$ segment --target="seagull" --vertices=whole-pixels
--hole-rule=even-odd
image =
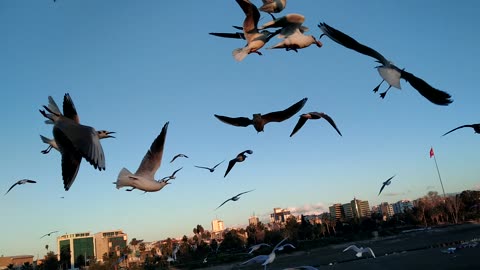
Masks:
[[[152,192],[159,191],[168,184],[168,181],[155,181],[154,176],[161,164],[163,155],[165,141],[169,122],[166,122],[160,133],[153,142],[144,157],[137,171],[133,174],[125,168],[122,168],[115,183],[117,189],[125,186],[129,186],[147,192]]]
[[[340,132],[332,118],[326,114],[322,112],[310,112],[301,115],[296,125],[290,135],[291,138],[307,121],[307,120],[312,119],[314,120],[323,118],[324,119],[335,129],[340,136],[342,136],[341,132]]]
[[[260,132],[264,131],[264,126],[270,122],[280,122],[284,121],[288,119],[297,113],[305,104],[308,98],[303,98],[303,99],[294,104],[288,108],[282,111],[277,111],[268,113],[264,115],[259,113],[253,114],[252,120],[246,117],[238,117],[234,118],[215,114],[214,116],[224,123],[229,124],[234,126],[245,127],[253,125],[256,131]]]
[[[241,263],[240,265],[246,265],[262,263],[268,259],[268,255],[259,255],[257,256],[252,258],[248,260]]]
[[[54,233],[57,233],[59,231],[53,231],[51,232],[46,234],[40,237],[40,239],[46,236],[49,236]]]
[[[176,154],[170,162],[171,163],[176,159],[180,157],[188,158],[189,157],[184,154],[177,154],[177,156]]]
[[[259,9],[260,10],[267,13],[278,13],[282,11],[286,6],[286,1],[288,0],[262,0],[263,4]]]
[[[383,184],[379,192],[378,196],[379,196],[381,192],[382,192],[385,187],[386,186],[391,184],[391,180],[395,177],[395,175],[391,177],[384,182],[383,183]]]
[[[246,16],[243,23],[243,31],[247,44],[245,47],[236,49],[232,52],[232,54],[236,61],[242,61],[248,54],[252,53],[256,53],[262,55],[259,51],[270,39],[278,33],[278,32],[273,33],[273,34],[268,31],[259,32],[257,25],[260,18],[260,14],[256,6],[248,0],[236,0],[236,1],[242,9]]]
[[[12,189],[17,185],[22,185],[28,183],[36,183],[36,181],[27,179],[23,179],[16,182],[16,183],[12,185],[4,195],[5,195]]]
[[[175,262],[177,259],[176,255],[180,248],[180,245],[177,244],[175,247],[175,248],[172,253],[172,255]]]
[[[283,251],[283,250],[285,247],[289,247],[295,249],[297,248],[291,244],[285,244],[283,245],[282,245],[276,248],[277,251]]]
[[[435,88],[430,85],[422,79],[396,66],[377,51],[358,42],[349,36],[325,23],[320,23],[318,26],[323,32],[322,36],[326,35],[339,44],[345,47],[356,51],[359,53],[375,58],[381,65],[376,67],[380,75],[383,79],[377,87],[375,87],[374,92],[377,92],[381,84],[386,80],[389,85],[388,89],[379,95],[383,98],[392,86],[398,89],[401,89],[400,83],[400,79],[403,79],[410,83],[419,93],[431,102],[437,105],[441,105],[445,106],[452,103],[450,94]]]
[[[249,254],[250,254],[254,251],[258,250],[259,249],[263,246],[265,246],[272,247],[268,244],[264,243],[259,243],[261,244],[254,245],[249,248],[250,249],[248,253]]]
[[[217,166],[218,166],[224,162],[226,160],[223,160],[223,161],[217,164],[213,167],[212,168],[200,166],[196,166],[195,164],[195,167],[209,170],[212,174],[213,173]]]
[[[370,252],[374,259],[375,258],[376,258],[374,253],[372,249],[368,247],[366,248],[361,247],[359,248],[355,245],[351,245],[342,251],[344,252],[351,249],[356,252],[356,256],[360,258],[361,256],[362,258],[363,253],[366,253]]]
[[[41,135],[40,134],[41,139],[44,143],[49,145],[46,149],[41,151],[42,154],[48,154],[52,148],[58,150],[56,151],[60,151],[57,144],[55,140],[53,139],[48,138]],[[116,132],[112,132],[104,130],[98,130],[97,133],[99,139],[110,138],[115,138],[115,137],[110,135],[110,134],[114,134]]]
[[[271,253],[269,254],[267,258],[262,264],[263,267],[264,265],[264,270],[266,269],[267,265],[272,263],[275,260],[276,256],[275,251],[278,250],[278,249],[283,242],[289,238],[285,238],[279,242],[273,249]]]
[[[224,176],[225,178],[231,169],[232,169],[236,162],[243,162],[247,157],[244,153],[253,154],[253,151],[251,150],[245,150],[237,155],[237,157],[229,161],[229,163],[226,171]]]
[[[102,147],[100,143],[98,133],[93,127],[81,125],[76,109],[70,96],[67,92],[64,96],[63,107],[63,115],[59,112],[58,107],[52,110],[52,104],[53,99],[49,96],[49,106],[42,106],[47,110],[48,114],[43,110],[40,110],[40,113],[47,118],[46,123],[54,125],[53,130],[53,136],[58,148],[62,155],[62,173],[65,191],[68,191],[73,183],[77,175],[82,157],[86,159],[96,169],[105,170],[105,158]]]
[[[226,203],[231,200],[232,201],[236,201],[240,199],[240,196],[246,193],[248,193],[254,190],[250,190],[248,191],[242,192],[226,200],[215,209],[216,210],[222,206]]]
[[[181,168],[174,171],[172,175],[165,177],[160,181],[165,181],[172,180],[176,178],[175,174],[183,168],[182,166]]]
[[[480,134],[480,123],[477,124],[463,125],[453,129],[442,135],[443,136],[444,136],[458,129],[462,128],[469,127],[473,128],[475,133]]]

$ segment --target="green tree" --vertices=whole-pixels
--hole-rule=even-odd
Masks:
[[[12,263],[8,264],[7,269],[12,270],[15,268],[14,265],[15,264],[10,264]]]
[[[299,225],[295,217],[292,215],[286,220],[285,229],[287,235],[290,240],[291,241],[296,242],[298,239],[298,235]]]
[[[25,263],[21,266],[21,270],[33,270],[33,265],[29,262],[23,262]]]
[[[244,242],[237,233],[237,231],[235,230],[231,230],[227,232],[226,232],[224,236],[224,239],[222,243],[222,251],[223,249],[228,250],[237,250],[242,249],[245,244]]]
[[[57,257],[53,251],[49,251],[51,252],[48,252],[44,259],[43,265],[43,269],[46,270],[58,270],[58,269],[60,265],[58,260]]]
[[[311,240],[313,237],[313,225],[306,219],[304,215],[301,215],[301,223],[298,229],[298,235],[300,240]]]

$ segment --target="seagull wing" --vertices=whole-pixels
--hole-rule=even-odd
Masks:
[[[381,188],[377,196],[379,196],[385,187],[387,185],[384,183]]]
[[[4,195],[6,195],[12,188],[13,190],[13,186],[14,187],[19,184],[18,183],[17,181],[16,183],[12,185]]]
[[[236,159],[231,159],[233,160],[230,160],[226,171],[224,177],[228,176],[227,175],[233,167],[237,161]]]
[[[376,258],[376,257],[372,249],[368,247],[366,248],[364,248],[364,252],[370,252],[373,257]]]
[[[356,252],[358,252],[356,253],[360,252],[360,249],[355,245],[351,245],[349,246],[342,251],[344,252],[348,250],[352,249]]]
[[[449,131],[442,135],[443,136],[444,136],[456,130],[467,127],[473,127],[473,125],[464,125],[460,126]]]
[[[324,118],[337,132],[340,136],[342,136],[341,132],[340,132],[335,123],[333,119],[328,115],[324,113],[312,112],[310,114],[318,116],[320,118]]]
[[[175,176],[176,173],[182,169],[184,168],[182,167],[178,169],[173,172],[172,177]]]
[[[325,23],[320,23],[318,26],[322,32],[334,41],[343,46],[347,48],[351,49],[360,53],[374,58],[384,65],[388,65],[389,61],[385,57],[375,50],[356,41],[356,40],[342,32],[330,26]]]
[[[232,126],[246,127],[254,123],[253,122],[251,119],[250,119],[246,117],[238,117],[234,118],[225,116],[217,115],[213,115],[221,121],[227,124],[234,125]]]
[[[50,95],[48,98],[49,102],[48,107],[54,114],[62,115],[62,114],[58,106],[54,100]]]
[[[222,33],[210,32],[212,33],[208,33],[211,35],[224,38],[230,38],[241,39],[245,39],[245,34],[240,32],[230,33]]]
[[[214,169],[225,161],[224,159],[223,161],[215,165],[213,168]]]
[[[77,111],[73,102],[73,101],[68,93],[64,95],[63,110],[63,114],[64,116],[73,120],[78,124],[80,123],[80,120]]]
[[[300,116],[300,117],[297,123],[291,133],[290,136],[291,137],[306,123],[308,119],[306,117]]]
[[[222,206],[227,202],[233,199],[231,198],[228,199],[218,206],[215,210],[216,210]]]
[[[199,168],[206,169],[210,170],[210,168],[201,166],[196,166],[195,164],[195,167]]]
[[[234,197],[236,197],[240,196],[246,193],[248,193],[252,191],[254,191],[254,189],[252,190],[246,191],[238,194]]]
[[[54,137],[61,150],[62,158],[61,164],[62,170],[62,177],[64,184],[64,188],[67,192],[75,180],[79,170],[81,162],[82,156],[82,152],[78,151],[70,139],[63,133],[61,129],[58,129],[56,124],[53,130]]]
[[[36,181],[32,180],[26,179],[24,180],[28,183],[36,183]]]
[[[171,163],[176,159],[179,157],[180,157],[181,154],[176,154],[178,155],[174,156],[170,162]]]
[[[43,237],[44,237],[49,235],[50,234],[46,234],[40,237],[41,240]]]
[[[298,112],[301,108],[302,109],[305,104],[307,100],[307,98],[303,98],[303,99],[294,104],[288,108],[282,111],[278,111],[269,113],[262,115],[262,119],[264,119],[265,123],[272,122],[281,122],[288,119]]]
[[[246,38],[249,43],[251,39],[257,33],[258,33],[257,25],[260,18],[260,14],[256,6],[248,0],[236,0],[236,1],[242,9],[246,16],[244,21],[243,24],[243,30]]]
[[[241,263],[240,265],[244,265],[258,263],[263,263],[268,257],[268,255],[259,255],[257,256],[252,258],[246,261]]]
[[[412,74],[403,70],[400,70],[401,77],[405,80],[423,96],[431,102],[437,105],[445,106],[453,102],[451,99],[451,95],[443,91],[437,89],[433,87],[423,80],[424,79],[419,78]]]
[[[135,174],[139,176],[143,176],[150,179],[154,179],[154,176],[159,167],[160,167],[163,155],[164,146],[166,138],[169,121],[163,127],[161,132],[153,142],[150,147],[143,159],[140,165]]]

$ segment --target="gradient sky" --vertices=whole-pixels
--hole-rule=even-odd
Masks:
[[[2,138],[0,145],[3,153],[1,189],[5,192],[17,180],[27,178],[37,180],[37,184],[18,186],[0,199],[2,211],[0,255],[44,255],[46,243],[56,250],[55,237],[65,233],[122,229],[131,237],[150,241],[193,234],[192,228],[198,224],[209,230],[212,218],[222,219],[227,227],[246,224],[252,212],[265,220],[274,207],[305,209],[310,213],[321,213],[334,203],[346,203],[354,197],[376,204],[420,197],[430,190],[441,192],[434,160],[429,158],[429,148],[434,147],[446,192],[454,192],[480,187],[478,159],[480,137],[470,129],[461,129],[442,138],[443,133],[457,126],[480,122],[478,84],[480,1],[459,2],[431,0],[379,1],[346,1],[290,0],[282,14],[299,13],[304,15],[311,34],[319,36],[318,22],[325,22],[379,51],[398,66],[422,78],[432,85],[451,94],[455,101],[448,107],[433,105],[402,79],[402,90],[392,89],[383,101],[371,90],[382,80],[376,71],[374,59],[345,48],[324,37],[322,49],[312,46],[298,52],[262,49],[264,56],[250,55],[242,62],[235,62],[231,54],[233,49],[244,46],[245,41],[216,38],[207,33],[235,31],[231,25],[242,25],[244,14],[234,0],[185,1],[67,0],[20,1],[0,0],[0,82]],[[45,147],[38,135],[52,137],[52,131],[38,111],[50,95],[61,105],[66,92],[71,94],[83,124],[116,132],[116,139],[102,140],[108,169],[100,172],[83,160],[77,179],[67,193],[63,188],[59,153],[40,154]],[[163,163],[155,177],[161,178],[182,167],[173,183],[157,193],[125,192],[112,185],[123,166],[134,172],[153,140],[169,120]],[[263,133],[257,134],[253,127],[242,128],[226,125],[212,115],[245,116],[284,109],[307,96],[306,106],[295,116],[285,122],[268,124]],[[342,138],[323,120],[309,121],[293,138],[288,137],[300,114],[311,111],[325,112],[333,118],[342,133]],[[255,151],[245,162],[237,164],[227,177],[223,177],[227,162],[246,148]],[[251,189],[256,190],[214,211],[217,206],[232,195]],[[211,166],[226,159],[214,174],[193,165]],[[394,181],[377,197],[381,183],[395,173]],[[191,158],[168,163],[177,152],[186,154]],[[39,239],[43,234],[59,229],[59,234]],[[262,14],[261,24],[269,20],[268,14]],[[274,37],[271,46],[280,40]]]

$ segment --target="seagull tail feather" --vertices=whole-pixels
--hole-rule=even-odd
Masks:
[[[124,168],[122,168],[117,178],[117,181],[113,183],[116,184],[116,188],[119,189],[122,187],[127,186],[131,186],[132,180],[128,177],[132,175],[133,175],[128,169]]]
[[[234,50],[233,50],[232,54],[235,60],[239,62],[241,61],[248,55],[249,51],[248,47],[243,47],[245,48],[238,48]]]

